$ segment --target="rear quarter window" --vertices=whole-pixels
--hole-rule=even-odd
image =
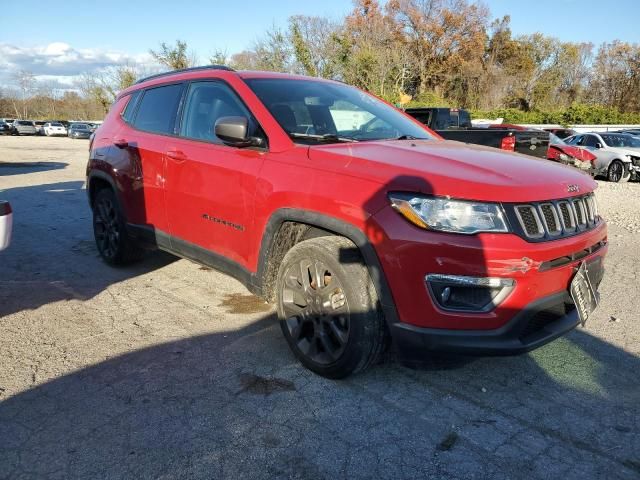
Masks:
[[[140,96],[141,91],[139,90],[134,92],[130,95],[128,97],[127,103],[125,108],[121,115],[124,121],[128,123],[132,122],[134,111],[135,113],[135,108],[138,102],[137,102]]]
[[[170,84],[145,90],[140,101],[132,124],[138,129],[155,133],[164,134],[173,134],[177,111],[182,94],[184,85],[182,84]]]

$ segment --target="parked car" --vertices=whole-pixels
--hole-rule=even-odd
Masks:
[[[8,123],[1,121],[0,122],[0,135],[11,135],[12,133],[12,128]]]
[[[626,130],[622,130],[616,133],[623,133],[632,135],[637,137],[640,136],[640,129],[630,129]]]
[[[595,172],[595,161],[597,157],[587,149],[567,144],[564,140],[551,133],[548,153],[547,158],[553,161],[572,166],[589,173]]]
[[[11,118],[0,118],[0,122],[2,122],[6,123],[11,126],[15,120]]]
[[[44,125],[43,129],[46,136],[67,136],[67,130],[62,123],[58,122],[48,122]]]
[[[12,135],[34,135],[37,133],[33,122],[28,120],[15,120],[12,125]]]
[[[0,200],[0,251],[6,249],[10,244],[12,233],[12,222],[13,218],[11,206],[9,202]]]
[[[596,155],[594,174],[606,176],[611,182],[625,182],[632,178],[638,178],[640,170],[640,140],[628,134],[592,132],[571,136],[564,141],[568,144],[588,149],[592,153]]]
[[[588,318],[597,302],[607,244],[606,222],[597,214],[594,179],[575,170],[497,149],[443,140],[426,127],[368,93],[336,81],[267,72],[236,72],[224,67],[201,67],[151,76],[120,93],[90,146],[87,174],[87,196],[93,212],[93,229],[98,251],[106,263],[119,266],[140,258],[146,248],[158,248],[218,269],[239,279],[253,292],[276,304],[281,329],[293,353],[308,369],[333,379],[371,367],[392,339],[402,360],[421,358],[430,351],[450,351],[471,354],[515,354],[532,350],[566,333]]]
[[[44,135],[44,126],[46,122],[42,121],[35,121],[33,122],[36,129],[36,134],[39,135]]]
[[[544,130],[555,135],[561,139],[565,139],[578,133],[574,130],[569,128],[546,128],[542,130]]]
[[[404,111],[434,131],[444,138],[458,141],[489,146],[509,151],[545,158],[548,147],[549,136],[547,132],[527,130],[521,127],[517,129],[509,128],[509,125],[501,126],[497,129],[473,127],[471,121],[470,115],[465,109],[436,108],[409,108]]]
[[[68,132],[68,137],[75,139],[89,139],[92,133],[92,132],[87,124],[79,123],[72,123]]]

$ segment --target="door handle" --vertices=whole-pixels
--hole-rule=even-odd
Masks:
[[[129,145],[128,141],[125,139],[121,138],[117,138],[113,140],[114,145],[122,149],[127,148]]]
[[[187,160],[187,156],[181,150],[175,149],[170,149],[165,153],[167,157],[171,158],[173,160],[178,163],[181,163]]]

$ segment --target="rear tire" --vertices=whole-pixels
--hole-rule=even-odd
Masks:
[[[620,183],[624,183],[628,181],[631,176],[631,172],[625,170],[623,162],[619,160],[613,160],[609,166],[607,176],[608,180],[612,182]]]
[[[108,188],[103,188],[97,193],[93,203],[93,222],[94,236],[99,253],[103,260],[110,265],[126,265],[139,260],[144,256],[145,251],[126,233],[126,221],[114,192]]]
[[[292,351],[304,366],[316,373],[327,378],[337,379],[366,370],[378,360],[387,343],[387,332],[384,318],[378,306],[378,297],[367,268],[356,246],[344,237],[325,236],[304,241],[292,248],[285,256],[280,266],[277,279],[277,311],[283,333]]]

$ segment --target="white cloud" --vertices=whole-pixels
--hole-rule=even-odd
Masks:
[[[23,70],[31,72],[39,79],[45,79],[50,82],[71,87],[80,74],[96,72],[109,67],[126,64],[139,64],[146,68],[150,68],[153,64],[149,54],[133,54],[96,48],[92,49],[83,48],[79,50],[64,42],[54,42],[44,46],[28,47],[22,47],[0,41],[0,86],[13,87],[13,77],[16,72]]]

